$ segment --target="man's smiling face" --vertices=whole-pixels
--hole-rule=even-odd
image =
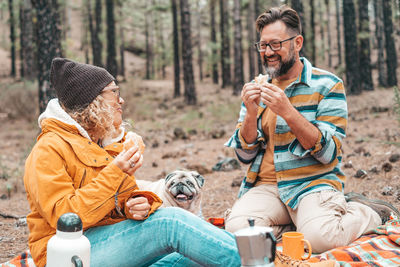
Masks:
[[[273,51],[271,47],[267,46],[265,51],[260,53],[264,65],[267,73],[271,78],[275,78],[283,75],[287,73],[296,61],[296,55],[293,43],[295,39],[293,39],[288,41],[281,43],[281,48],[277,51]],[[281,21],[277,21],[265,26],[262,30],[260,36],[260,42],[267,43],[275,42],[279,42],[290,38],[296,34],[289,34],[286,25]]]

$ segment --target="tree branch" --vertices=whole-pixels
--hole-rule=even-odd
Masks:
[[[4,218],[8,218],[19,219],[27,217],[25,216],[19,216],[11,214],[7,214],[3,213],[0,212],[0,216]]]

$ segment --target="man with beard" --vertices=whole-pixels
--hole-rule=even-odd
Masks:
[[[340,169],[342,156],[341,143],[345,135],[347,123],[347,106],[343,82],[332,73],[313,67],[307,59],[299,57],[303,42],[300,20],[297,14],[293,9],[284,6],[279,8],[272,8],[259,16],[256,22],[257,29],[260,33],[260,41],[256,44],[266,70],[267,76],[257,77],[255,82],[245,84],[241,94],[242,102],[239,119],[236,131],[225,145],[234,148],[240,161],[250,165],[241,186],[238,199],[226,217],[226,230],[233,232],[248,226],[247,219],[253,216],[256,225],[273,227],[275,237],[279,239],[284,231],[297,229],[312,244],[313,252],[320,253],[335,247],[347,245],[366,232],[387,221],[392,213],[399,215],[398,211],[390,204],[379,200],[370,200],[356,193],[343,194],[345,175]]]

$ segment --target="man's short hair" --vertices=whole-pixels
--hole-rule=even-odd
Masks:
[[[286,26],[289,31],[295,34],[301,34],[302,32],[300,19],[296,11],[289,7],[284,5],[280,7],[273,7],[263,13],[257,18],[256,23],[256,28],[258,32],[261,32],[264,27],[277,21],[282,21]]]

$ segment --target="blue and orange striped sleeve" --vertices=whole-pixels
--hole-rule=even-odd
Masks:
[[[346,97],[344,87],[342,81],[338,81],[334,85],[320,101],[316,113],[315,118],[316,119],[310,122],[317,127],[319,131],[319,137],[314,147],[308,150],[303,149],[297,139],[292,142],[289,147],[289,150],[294,154],[301,157],[309,153],[320,162],[324,164],[328,164],[334,161],[337,156],[341,154],[341,141],[346,135],[347,119],[348,115]]]

